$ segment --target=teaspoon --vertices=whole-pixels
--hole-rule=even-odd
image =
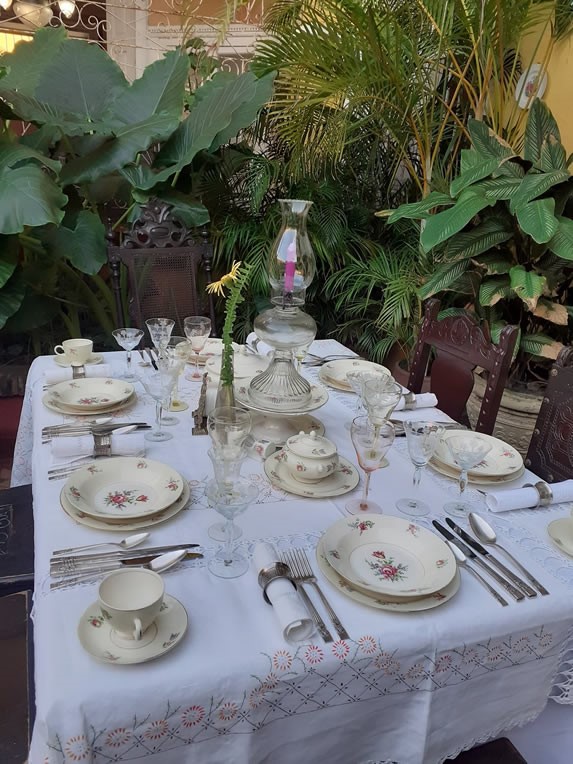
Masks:
[[[150,532],[144,532],[142,533],[130,535],[119,542],[105,542],[81,546],[56,550],[52,553],[52,557],[71,554],[80,551],[103,547],[118,547],[121,549],[130,549],[142,543],[150,536]]]

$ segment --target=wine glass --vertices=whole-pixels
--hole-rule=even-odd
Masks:
[[[132,350],[136,348],[144,334],[142,330],[135,328],[120,328],[113,331],[112,334],[117,343],[126,351],[126,372],[120,377],[127,381],[133,381],[137,380],[137,375],[132,371],[131,360]]]
[[[366,415],[354,419],[351,426],[351,437],[358,459],[359,465],[365,473],[362,497],[350,500],[346,505],[346,511],[350,514],[356,514],[363,511],[381,513],[382,509],[379,505],[368,499],[369,482],[372,472],[384,466],[386,453],[394,441],[395,433],[393,425],[389,423],[374,425]]]
[[[222,406],[212,410],[207,419],[207,429],[213,443],[213,447],[218,456],[225,459],[237,459],[243,451],[245,443],[251,429],[251,414],[247,411],[236,407]]]
[[[381,372],[363,371],[354,371],[346,373],[346,379],[352,390],[357,395],[355,406],[354,417],[362,415],[365,409],[364,408],[363,393],[364,383],[369,380],[375,380],[380,376]],[[344,428],[350,430],[351,423],[347,422]]]
[[[226,538],[224,547],[209,561],[208,568],[214,575],[224,578],[234,578],[245,574],[249,568],[249,561],[234,550],[233,523],[234,517],[244,512],[247,508],[256,498],[259,492],[255,485],[241,478],[233,482],[232,486],[220,486],[215,479],[207,484],[205,492],[207,497],[217,512],[225,518]]]
[[[296,347],[292,350],[294,360],[296,361],[296,369],[298,373],[300,373],[302,364],[306,356],[311,345],[314,340],[310,342]]]
[[[195,364],[193,374],[188,379],[196,380],[202,378],[202,375],[199,373],[198,362],[200,352],[202,351],[211,332],[211,323],[210,319],[202,316],[192,316],[184,319],[184,328],[186,336],[190,343],[191,347],[195,354]]]
[[[390,375],[380,374],[374,379],[366,380],[363,385],[363,402],[372,423],[376,426],[385,424],[391,415],[394,409],[400,400],[403,393],[402,388]]]
[[[184,366],[189,357],[190,345],[185,337],[177,336],[172,335],[169,340],[166,352],[173,361],[178,363],[178,372],[173,393],[167,407],[167,411],[180,412],[187,410],[189,405],[178,399],[178,395],[179,379]],[[173,415],[162,415],[162,424],[171,426],[179,423],[179,419]]]
[[[152,341],[158,352],[159,357],[164,357],[175,323],[172,319],[164,318],[152,318],[145,321]]]
[[[468,480],[468,470],[472,469],[478,465],[492,448],[491,444],[473,434],[456,435],[449,437],[445,442],[455,463],[461,469],[459,478],[460,498],[453,502],[448,502],[443,506],[446,513],[456,517],[467,517],[473,506],[468,502],[463,500],[463,496]]]
[[[213,449],[209,449],[208,455],[213,465],[215,480],[219,486],[225,490],[231,490],[234,483],[240,479],[240,474],[243,463],[246,457],[246,452],[242,451],[239,456],[233,459],[223,458],[220,453]],[[227,541],[227,535],[226,524],[223,522],[217,522],[209,526],[207,530],[209,537],[217,541]],[[231,520],[233,527],[233,540],[239,539],[242,535],[242,530]]]
[[[416,492],[419,493],[419,487],[423,469],[436,450],[445,427],[433,422],[415,421],[405,421],[403,425],[407,440],[407,444],[410,457],[414,465],[413,486]],[[397,508],[404,514],[412,516],[423,516],[428,514],[431,506],[417,496],[413,498],[401,498],[396,503]]]
[[[171,439],[173,435],[162,430],[162,409],[168,405],[169,399],[173,392],[179,371],[176,364],[171,364],[160,361],[158,370],[140,376],[139,379],[147,392],[156,402],[156,415],[155,428],[150,431],[146,431],[144,436],[146,440],[154,442],[161,442]]]

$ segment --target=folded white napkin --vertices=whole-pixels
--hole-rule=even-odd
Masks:
[[[282,629],[285,640],[292,643],[306,640],[314,632],[314,624],[295,589],[287,579],[277,579],[267,586],[266,593],[273,606],[274,611]],[[256,576],[264,568],[268,567],[278,561],[279,557],[273,545],[262,541],[255,548],[253,554],[253,563]]]
[[[251,332],[247,337],[246,344],[254,350],[261,356],[268,356],[276,350],[258,338],[255,332]]]
[[[485,498],[487,505],[492,512],[499,512],[536,507],[539,501],[539,496],[537,490],[533,487],[524,487],[499,491],[488,491]],[[567,480],[557,483],[549,484],[553,495],[553,499],[552,504],[557,504],[562,502],[573,501],[573,480]]]
[[[56,384],[73,378],[72,367],[67,367],[44,371],[44,383],[48,385]],[[94,378],[95,377],[111,377],[111,368],[109,364],[100,364],[98,365],[86,365],[85,368],[86,377]]]
[[[94,448],[94,439],[92,435],[85,435],[81,436],[52,438],[51,447],[53,457],[56,462],[60,459],[93,454]],[[111,433],[111,453],[115,456],[137,456],[145,454],[145,442],[143,430],[117,435],[115,433]]]
[[[413,407],[409,406],[406,410],[406,402],[403,396],[393,411],[408,410],[413,410],[427,408],[436,407],[438,402],[436,396],[431,393],[421,393],[416,395]]]

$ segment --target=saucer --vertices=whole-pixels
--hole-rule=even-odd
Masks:
[[[573,558],[573,520],[569,517],[553,520],[547,527],[547,531],[553,543],[563,552]]]
[[[63,354],[57,354],[52,356],[54,361],[61,367],[69,368],[71,364],[66,358]],[[93,353],[86,361],[84,365],[94,365],[102,363],[103,359],[103,354]]]
[[[83,648],[96,659],[105,663],[124,665],[141,663],[156,659],[168,652],[180,642],[187,630],[188,618],[184,606],[175,598],[166,594],[159,614],[156,620],[143,634],[141,640],[131,640],[123,638],[112,629],[102,614],[98,602],[93,602],[83,614],[78,625],[77,634]]]
[[[323,406],[328,400],[329,396],[328,392],[324,387],[311,385],[311,400],[304,408],[290,411],[280,411],[264,408],[252,402],[249,396],[249,382],[245,381],[240,384],[235,386],[235,394],[237,402],[244,407],[256,412],[276,416],[290,416],[304,414]]]
[[[302,483],[296,480],[291,476],[284,458],[284,449],[266,458],[264,465],[265,473],[272,484],[290,493],[311,498],[324,498],[342,495],[354,489],[359,484],[360,476],[353,464],[339,455],[339,465],[335,472],[321,480],[314,483]]]

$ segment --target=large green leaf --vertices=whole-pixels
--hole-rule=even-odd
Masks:
[[[544,173],[529,173],[523,178],[519,191],[510,198],[510,209],[513,212],[520,206],[545,193],[554,186],[569,180],[569,173],[566,171],[558,171],[557,170]]]
[[[25,292],[23,299],[17,311],[8,319],[4,328],[6,332],[21,334],[29,332],[37,328],[44,326],[56,317],[61,309],[61,303],[52,297],[44,294],[38,294],[28,287]]]
[[[17,236],[0,236],[0,288],[3,287],[12,275],[17,265],[19,249],[19,244]]]
[[[215,150],[220,146],[223,145],[236,136],[240,131],[253,123],[257,117],[259,110],[271,99],[276,72],[272,72],[259,78],[255,78],[252,72],[248,72],[246,76],[253,77],[255,90],[252,98],[243,102],[234,112],[230,123],[219,132],[215,137],[210,147],[211,152]]]
[[[510,278],[511,288],[526,305],[530,311],[534,311],[540,296],[543,294],[547,284],[546,278],[537,274],[532,271],[528,271],[521,265],[513,267],[510,271]]]
[[[538,333],[536,334],[526,334],[522,336],[520,348],[524,352],[534,355],[555,360],[563,347],[562,343],[556,341],[547,335]]]
[[[511,147],[498,136],[482,121],[472,119],[468,119],[468,128],[472,142],[473,147],[481,154],[483,160],[490,159],[507,159],[515,155]]]
[[[504,162],[508,160],[504,158],[495,157],[486,159],[475,165],[466,171],[461,173],[450,185],[450,194],[455,197],[465,188],[490,175]]]
[[[23,144],[4,140],[0,140],[0,167],[6,167],[13,168],[22,163],[33,160],[57,173],[61,168],[60,163],[35,150]]]
[[[567,170],[567,165],[566,152],[564,147],[554,136],[549,136],[549,138],[543,142],[539,163],[540,168],[544,171],[559,170]]]
[[[207,224],[210,220],[209,211],[205,206],[188,195],[168,187],[166,188],[155,188],[151,191],[144,191],[137,188],[132,190],[132,197],[139,204],[144,204],[152,198],[156,198],[169,204],[172,206],[172,214],[187,226],[193,228],[199,227]]]
[[[459,278],[468,268],[470,264],[470,259],[446,264],[437,268],[422,287],[417,291],[421,299],[426,299],[441,291],[445,290]]]
[[[24,298],[26,287],[21,269],[19,267],[9,280],[0,290],[0,330],[4,327],[8,318],[16,313],[20,306]]]
[[[34,97],[18,91],[3,89],[0,79],[0,96],[10,103],[15,111],[22,120],[37,123],[63,134],[70,136],[75,136],[90,132],[99,132],[105,134],[112,134],[112,126],[110,122],[101,122],[93,123],[86,119],[85,114],[76,114],[62,110],[53,103],[45,102]]]
[[[157,114],[151,116],[139,123],[123,126],[115,132],[115,137],[108,139],[92,152],[71,161],[66,164],[61,174],[62,185],[86,183],[95,181],[99,178],[123,167],[136,159],[139,153],[146,150],[155,142],[163,140],[173,133],[179,121],[177,117],[167,114]]]
[[[421,235],[421,242],[423,250],[427,252],[439,244],[445,241],[465,227],[476,214],[493,203],[472,189],[465,189],[458,198],[454,206],[430,217],[427,221]]]
[[[540,244],[546,243],[554,236],[558,229],[559,225],[558,221],[554,214],[555,210],[555,201],[552,197],[535,201],[519,206],[516,211],[518,222],[522,230],[527,234],[536,242]]]
[[[394,210],[386,210],[375,213],[380,217],[388,217],[388,223],[393,223],[403,218],[412,219],[424,219],[428,218],[435,207],[454,204],[454,200],[447,194],[441,193],[436,191],[432,191],[423,199],[414,203],[404,204]]]
[[[476,189],[488,199],[493,200],[506,200],[510,199],[517,194],[521,186],[522,179],[517,177],[498,177],[485,180],[476,185]]]
[[[558,227],[557,231],[548,244],[549,250],[564,260],[573,260],[573,220],[561,216],[557,216],[558,223]]]
[[[536,165],[540,162],[543,144],[552,136],[558,142],[560,142],[560,134],[556,121],[547,106],[537,97],[533,102],[529,111],[528,117],[525,130],[524,143],[524,159]]]
[[[543,319],[555,324],[563,326],[567,326],[569,317],[567,307],[555,301],[543,298],[540,298],[534,311],[535,316]]]
[[[503,299],[511,296],[510,278],[504,275],[488,278],[484,278],[480,286],[479,293],[479,304],[483,306],[493,306]]]
[[[482,221],[476,228],[456,234],[448,243],[442,259],[451,262],[455,260],[475,257],[512,238],[513,232],[504,219],[499,217],[489,217]]]
[[[44,72],[57,55],[61,45],[67,37],[64,25],[54,28],[43,28],[36,31],[32,40],[19,42],[12,52],[3,54],[1,63],[9,70],[1,82],[1,89],[16,90],[23,94],[30,96],[34,96],[39,81]]]
[[[63,225],[47,231],[43,237],[53,255],[60,258],[69,260],[78,270],[90,275],[98,272],[105,263],[107,258],[105,232],[105,227],[97,214],[83,209],[78,215],[73,230]]]
[[[61,130],[51,125],[45,125],[35,130],[33,129],[28,130],[25,134],[21,136],[19,140],[20,144],[27,146],[37,151],[47,154],[49,150],[61,136]]]
[[[50,177],[47,173],[35,164],[28,164],[15,168],[10,168],[6,166],[0,168],[0,233],[8,234],[21,232],[26,225],[33,226],[39,226],[48,223],[59,224],[63,218],[63,208],[67,201],[67,197]]]
[[[504,255],[500,252],[495,252],[493,253],[484,255],[474,261],[479,266],[485,268],[486,275],[496,275],[507,274],[513,266],[513,262],[510,257]]]

